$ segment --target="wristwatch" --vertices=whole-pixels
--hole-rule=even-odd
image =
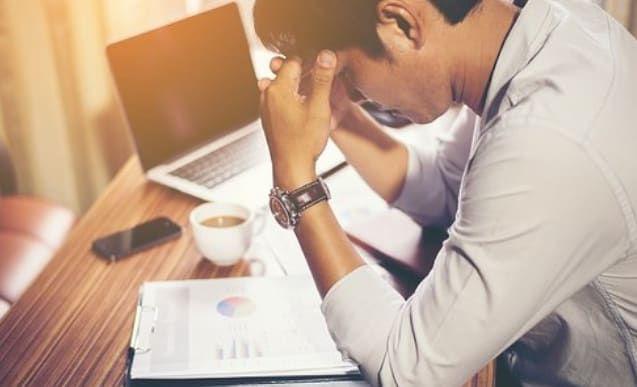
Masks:
[[[299,221],[303,212],[318,203],[329,200],[331,196],[328,187],[320,176],[318,179],[295,190],[290,192],[277,187],[273,188],[270,193],[270,209],[275,219],[283,228],[290,229],[295,228]]]

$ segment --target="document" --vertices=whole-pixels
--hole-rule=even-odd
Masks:
[[[320,308],[320,297],[310,276],[295,276],[221,279],[147,283],[142,287],[132,342],[135,353],[131,368],[131,379],[196,379],[246,377],[310,376],[335,376],[359,374],[357,364],[343,358],[330,336]]]

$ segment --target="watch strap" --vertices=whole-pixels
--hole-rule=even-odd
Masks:
[[[322,179],[318,177],[318,179],[303,186],[289,193],[290,197],[294,202],[299,212],[300,213],[317,204],[323,201],[326,201],[330,199],[330,193]]]

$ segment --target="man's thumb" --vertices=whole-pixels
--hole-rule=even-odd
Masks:
[[[322,50],[318,56],[314,67],[312,81],[312,90],[308,98],[310,109],[320,109],[329,108],[329,104],[331,93],[332,84],[334,79],[337,65],[337,58],[334,52],[327,50]]]

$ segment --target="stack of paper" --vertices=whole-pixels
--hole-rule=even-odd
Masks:
[[[284,277],[227,279],[148,283],[143,286],[133,337],[133,348],[137,348],[131,368],[131,379],[191,379],[296,376],[328,376],[359,374],[357,365],[342,358],[330,336],[320,309],[320,298],[311,278],[307,276]]]

